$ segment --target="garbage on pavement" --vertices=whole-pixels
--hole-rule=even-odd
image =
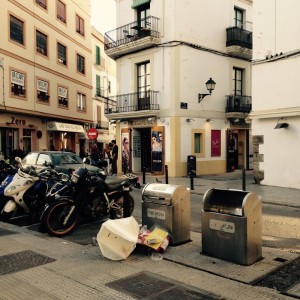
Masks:
[[[138,240],[139,230],[139,226],[136,220],[132,216],[130,217],[121,219],[109,220],[103,223],[100,230],[97,235],[97,241],[101,251],[102,255],[109,259],[114,260],[122,260],[127,258],[135,248]]]

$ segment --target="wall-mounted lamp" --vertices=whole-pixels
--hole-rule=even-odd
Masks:
[[[187,117],[186,122],[191,122],[196,120],[189,118],[188,118]]]
[[[208,119],[210,118],[206,119],[206,123],[207,122],[213,123],[215,121],[212,119]]]
[[[205,97],[209,95],[211,95],[212,92],[215,88],[216,82],[214,82],[214,79],[213,81],[211,77],[206,83],[207,90],[209,91],[209,94],[198,94],[198,103],[200,103],[204,98]]]
[[[273,128],[276,129],[286,128],[290,125],[287,123],[282,122],[282,123],[278,121],[283,120],[284,120],[284,118],[280,118],[277,122],[276,126]]]

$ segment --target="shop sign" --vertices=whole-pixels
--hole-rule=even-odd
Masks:
[[[25,74],[20,73],[15,71],[11,71],[11,83],[16,84],[21,86],[25,86]]]
[[[128,121],[129,126],[132,127],[149,127],[156,126],[156,120],[153,118],[148,118],[150,119],[143,118],[145,119],[134,119],[130,121]]]
[[[98,136],[98,132],[97,129],[93,128],[89,128],[91,129],[88,129],[87,134],[89,140],[96,140]]]
[[[56,122],[52,121],[54,122],[47,122],[47,130],[50,131],[55,131],[80,132],[85,132],[82,125],[75,124],[71,124],[65,123]]]

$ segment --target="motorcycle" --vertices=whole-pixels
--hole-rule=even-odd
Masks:
[[[33,223],[37,221],[45,206],[45,196],[50,187],[54,184],[54,182],[68,175],[61,173],[57,173],[54,169],[47,167],[37,172],[35,167],[29,166],[25,168],[21,167],[14,176],[11,182],[6,187],[4,190],[4,195],[6,198],[6,202],[2,211],[1,212],[0,217],[2,221],[10,222],[15,217],[28,215],[30,223]]]
[[[72,189],[72,196],[63,196],[57,199],[51,204],[47,205],[41,219],[42,227],[51,235],[61,237],[70,233],[84,220],[93,221],[97,219],[105,218],[109,217],[113,219],[127,217],[131,216],[134,209],[134,200],[130,193],[132,189],[132,183],[131,179],[117,179],[109,183],[106,182],[101,178],[90,172],[84,167],[80,167],[75,171],[71,177]]]

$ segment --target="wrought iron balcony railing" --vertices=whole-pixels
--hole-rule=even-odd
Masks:
[[[142,19],[138,21],[133,22],[120,27],[105,33],[104,39],[105,47],[105,51],[128,43],[137,40],[147,37],[154,37],[159,38],[158,25],[158,18],[151,16],[147,17]]]
[[[246,113],[250,113],[250,112],[252,108],[252,97],[250,96],[241,96],[229,95],[225,97],[227,97],[227,100],[226,113],[237,112]]]
[[[238,27],[231,27],[226,29],[227,35],[226,45],[227,47],[232,46],[239,46],[245,48],[252,49],[252,32],[246,30]]]
[[[145,93],[134,93],[119,95],[110,98],[110,100],[114,100],[116,105],[108,104],[108,106],[105,110],[105,114],[112,114],[117,113],[130,112],[146,110],[159,110],[158,97],[158,91],[148,91]]]

